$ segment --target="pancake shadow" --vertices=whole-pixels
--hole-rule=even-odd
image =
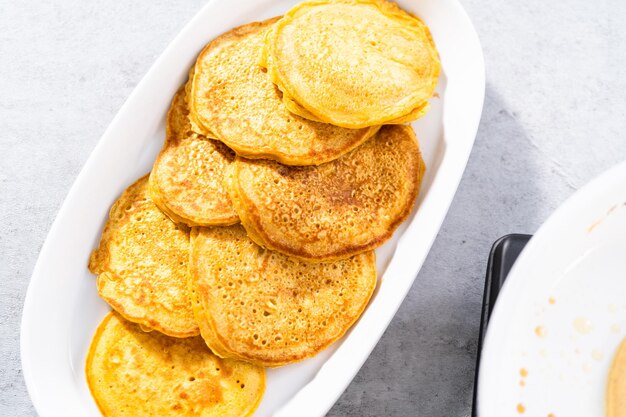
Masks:
[[[512,111],[507,110],[507,103],[492,86],[487,85],[483,113],[475,144],[462,180],[439,234],[409,294],[381,340],[352,383],[329,412],[328,416],[470,416],[471,412],[476,354],[487,257],[492,243],[501,236],[512,232],[533,233],[547,214],[536,209],[543,196],[537,180],[541,175],[551,175],[549,164],[538,163],[543,157]]]

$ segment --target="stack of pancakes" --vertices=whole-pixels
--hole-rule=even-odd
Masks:
[[[252,414],[264,391],[264,367],[276,367],[311,357],[339,339],[359,318],[374,291],[377,281],[374,249],[384,243],[412,210],[425,169],[415,134],[406,123],[426,113],[441,67],[429,31],[421,21],[385,0],[321,0],[299,4],[282,17],[241,26],[216,38],[200,53],[187,82],[173,98],[168,114],[165,144],[149,174],[139,179],[114,203],[100,241],[89,262],[100,295],[115,310],[101,324],[92,343],[86,367],[89,385],[103,415],[165,415],[240,416]]]

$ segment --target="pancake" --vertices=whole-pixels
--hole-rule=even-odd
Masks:
[[[97,287],[99,295],[125,318],[131,321],[174,337],[187,337],[197,335],[199,331],[193,315],[187,284],[187,273],[189,242],[189,230],[186,226],[174,224],[150,199],[148,193],[148,176],[144,176],[129,187],[113,205],[98,248],[92,253],[88,268],[97,275]]]
[[[185,97],[185,91],[182,87],[174,97],[167,117],[166,138],[165,144],[156,160],[150,175],[149,186],[151,198],[163,212],[176,222],[184,223],[190,226],[229,225],[239,221],[223,183],[225,169],[234,159],[234,153],[219,141],[211,140],[192,132]]]
[[[397,227],[410,214],[420,187],[425,168],[416,138],[410,126],[390,125],[382,128],[375,137],[339,159],[317,167],[289,167],[270,161],[256,161],[239,158],[229,167],[226,184],[238,214],[250,237],[261,246],[309,261],[328,261],[345,258],[376,248],[390,238]]]
[[[290,165],[317,165],[334,159],[356,147],[374,134],[379,126],[361,129],[346,129],[324,123],[315,122],[290,113],[284,105],[281,92],[273,84],[265,69],[258,65],[267,30],[277,18],[242,26],[223,34],[207,45],[198,58],[188,99],[191,115],[197,126],[222,141],[238,154],[250,158],[266,158]]]
[[[421,20],[401,10],[396,4],[382,0],[318,0],[298,4],[285,14],[267,35],[261,64],[266,67],[272,80],[284,94],[285,105],[293,112],[303,117],[349,128],[362,128],[376,125],[406,123],[422,116],[428,109],[428,100],[433,96],[440,71],[439,57],[428,29]]]
[[[252,415],[261,400],[265,386],[265,373],[263,368],[235,360],[218,358],[210,351],[200,337],[181,339],[170,338],[157,332],[147,333],[141,330],[139,326],[125,320],[116,313],[110,313],[100,325],[93,339],[86,362],[86,376],[91,393],[104,417],[137,416],[239,417]]]
[[[201,136],[212,139],[216,138],[214,134],[205,127],[201,125],[201,123],[194,112],[189,111],[190,107],[191,93],[193,81],[193,77],[195,72],[195,63],[189,71],[189,75],[188,80],[184,86],[185,92],[185,104],[187,108],[188,117],[191,129],[191,131],[196,133]]]
[[[369,252],[339,262],[311,264],[270,251],[264,250],[249,239],[241,224],[227,227],[192,228],[190,260],[190,285],[195,315],[203,337],[213,352],[220,356],[240,359],[261,365],[275,367],[313,356],[341,337],[363,312],[376,286],[376,269],[374,252]]]
[[[618,348],[611,365],[608,376],[606,390],[606,417],[622,417],[626,416],[626,387],[626,340],[623,340]]]
[[[300,105],[288,96],[283,95],[284,106],[291,112],[307,119],[315,121],[322,122],[319,118]],[[386,122],[385,124],[403,124],[412,122],[425,115],[429,109],[429,103],[415,109],[406,115]]]

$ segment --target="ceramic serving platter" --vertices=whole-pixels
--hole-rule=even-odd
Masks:
[[[205,43],[235,26],[281,14],[298,2],[273,0],[212,0],[204,6],[161,55],[130,96],[100,140],[71,189],[49,233],[36,264],[26,298],[22,320],[21,349],[23,370],[30,396],[40,416],[99,416],[98,410],[89,393],[84,374],[84,362],[92,335],[109,308],[97,295],[94,277],[86,268],[89,255],[97,243],[110,206],[126,187],[149,170],[164,140],[164,120],[172,96],[186,79],[188,70]],[[468,18],[456,0],[399,1],[403,8],[421,17],[430,28],[441,56],[443,69],[436,97],[432,99],[430,113],[414,124],[423,151],[427,172],[417,204],[408,221],[399,228],[391,241],[376,251],[379,277],[377,290],[361,319],[344,338],[314,358],[277,369],[268,370],[266,394],[256,416],[321,416],[328,410],[347,386],[373,349],[409,290],[430,248],[457,188],[472,147],[481,114],[485,87],[483,58],[478,38]]]

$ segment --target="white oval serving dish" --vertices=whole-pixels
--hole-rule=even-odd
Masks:
[[[236,26],[281,14],[298,2],[273,0],[213,0],[206,4],[166,49],[135,89],[100,140],[71,189],[45,241],[31,279],[23,312],[21,335],[21,352],[24,375],[31,399],[40,416],[82,417],[100,415],[85,382],[84,362],[91,338],[98,324],[109,309],[97,295],[94,276],[86,269],[89,253],[96,245],[110,206],[126,187],[149,170],[164,140],[164,118],[173,94],[186,79],[188,69],[203,46],[214,37]],[[409,290],[435,238],[457,188],[470,153],[481,115],[485,87],[483,58],[479,40],[466,14],[456,0],[407,0],[398,2],[405,9],[421,17],[429,25],[441,56],[443,69],[438,89],[439,97],[432,100],[429,114],[414,124],[423,151],[427,172],[416,207],[408,221],[399,228],[391,241],[377,251],[379,283],[372,301],[359,321],[344,338],[316,357],[296,364],[268,371],[267,390],[256,416],[321,416],[328,410],[347,386],[373,349]]]

